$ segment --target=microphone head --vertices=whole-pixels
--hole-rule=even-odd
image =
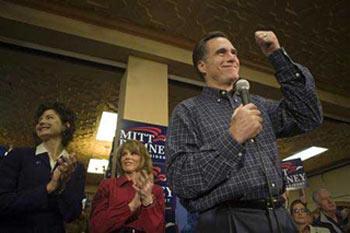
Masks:
[[[248,81],[244,79],[239,79],[235,84],[235,89],[239,94],[241,91],[242,90],[248,90],[250,89],[250,85]]]

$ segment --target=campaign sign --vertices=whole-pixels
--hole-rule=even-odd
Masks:
[[[291,160],[283,161],[282,160],[281,165],[283,174],[286,181],[286,189],[288,190],[292,190],[306,188],[307,182],[306,174],[304,171],[303,164],[300,158]]]
[[[163,188],[166,206],[165,212],[166,228],[166,233],[173,233],[177,232],[177,227],[175,223],[175,212],[176,200],[173,196],[172,192],[167,184],[167,179],[165,173],[165,150],[164,152],[166,137],[166,133],[167,127],[145,123],[127,120],[122,119],[119,123],[120,130],[119,145],[123,144],[127,140],[129,139],[141,141],[145,146],[150,154],[153,162],[153,169],[155,177],[155,183],[159,185]]]

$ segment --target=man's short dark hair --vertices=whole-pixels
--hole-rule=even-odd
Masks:
[[[204,78],[202,73],[199,70],[197,66],[199,61],[205,59],[207,55],[207,50],[206,45],[209,40],[220,37],[226,38],[228,39],[227,35],[224,33],[220,31],[212,31],[203,36],[196,44],[194,47],[192,55],[192,58],[193,64],[198,74],[203,78]]]
[[[39,119],[46,110],[54,110],[59,116],[63,124],[69,123],[70,127],[67,127],[63,133],[62,134],[62,144],[63,146],[67,146],[70,141],[72,140],[74,132],[75,132],[75,126],[76,114],[68,108],[62,103],[58,102],[47,102],[39,105],[36,111],[34,119],[36,124],[37,122],[38,124]],[[35,132],[34,135],[34,139],[36,143],[40,143],[41,141],[36,134]]]

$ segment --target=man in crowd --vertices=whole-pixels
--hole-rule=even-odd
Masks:
[[[313,193],[313,200],[320,210],[320,216],[314,220],[314,225],[325,227],[329,229],[333,233],[339,233],[346,232],[346,230],[350,230],[349,227],[349,211],[347,210],[339,211],[334,201],[331,196],[330,192],[326,189],[322,188]]]

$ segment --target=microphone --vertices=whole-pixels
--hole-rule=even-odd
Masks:
[[[244,79],[239,79],[235,84],[235,88],[236,92],[240,95],[243,105],[245,105],[251,102],[249,93],[250,85],[248,81]]]
[[[239,79],[235,84],[235,88],[236,92],[240,95],[243,105],[245,105],[251,102],[249,93],[250,85],[248,81],[244,79]],[[249,141],[253,143],[255,142],[255,138],[251,138]]]

